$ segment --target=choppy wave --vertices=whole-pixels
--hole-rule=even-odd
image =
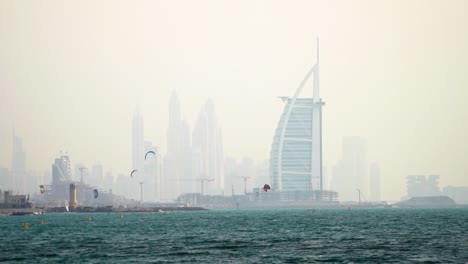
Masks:
[[[51,214],[42,216],[0,217],[0,262],[42,263],[61,262],[76,263],[162,262],[178,263],[183,262],[216,263],[268,263],[335,262],[341,263],[358,262],[380,263],[384,262],[463,263],[468,261],[468,209],[417,210],[413,209],[335,210],[284,210],[250,210],[228,211],[178,212],[168,215],[154,213],[147,216],[136,213],[128,214],[121,220],[118,214],[92,214],[93,222],[88,222],[85,214]],[[29,224],[29,230],[21,227],[26,220]],[[44,225],[39,225],[40,219],[44,219]]]

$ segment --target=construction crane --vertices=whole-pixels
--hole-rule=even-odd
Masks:
[[[244,195],[248,194],[247,193],[246,183],[247,185],[247,179],[251,178],[246,176],[242,176],[238,178],[243,178],[244,180]]]
[[[214,181],[214,179],[202,178],[191,179],[189,178],[182,178],[184,179],[180,179],[178,180],[189,181],[200,181],[201,185],[201,194],[203,197],[204,193],[204,184],[205,182],[209,182]]]
[[[201,194],[203,197],[204,193],[204,182],[210,182],[215,180],[213,179],[209,179],[203,178],[201,179],[197,179],[195,180],[200,181],[201,185]]]
[[[358,189],[357,190],[359,194],[359,204],[361,204],[361,195],[364,199],[366,203],[367,201],[367,200],[364,195],[361,191],[362,190]]]

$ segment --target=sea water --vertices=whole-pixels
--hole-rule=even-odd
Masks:
[[[105,213],[85,214],[79,213],[0,217],[0,262],[43,263],[96,263],[153,262],[244,263],[290,263],[335,262],[341,263],[358,262],[380,263],[385,262],[411,263],[416,262],[447,263],[464,263],[468,261],[468,209],[320,209],[278,209],[274,210],[223,210],[188,212],[177,211],[172,214],[153,213],[149,214],[127,213],[120,219],[120,213]],[[23,222],[28,222],[29,229],[23,228]],[[87,220],[88,215],[92,218],[91,222]],[[42,218],[45,224],[39,224]]]

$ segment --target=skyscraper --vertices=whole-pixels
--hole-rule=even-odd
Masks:
[[[161,164],[160,157],[160,152],[158,147],[153,145],[149,140],[144,142],[145,149],[145,153],[152,150],[155,154],[150,153],[144,160],[144,164],[143,173],[141,179],[143,183],[143,201],[154,201],[160,199],[160,190],[161,186],[160,179],[160,162]]]
[[[193,172],[194,179],[199,179],[208,178],[208,170],[209,165],[208,152],[209,152],[207,127],[208,125],[207,116],[204,108],[202,108],[199,113],[193,129],[192,136],[193,160],[192,164]],[[196,192],[202,192],[198,188],[194,188]],[[210,182],[206,184],[214,184]]]
[[[132,124],[132,163],[133,169],[140,170],[143,168],[143,164],[145,152],[144,147],[144,125],[142,116],[138,110],[134,114]]]
[[[69,156],[65,154],[66,155],[61,155],[61,157],[57,159],[55,159],[55,163],[52,166],[52,184],[54,185],[59,184],[64,182],[68,182],[72,181],[71,170],[71,166]]]
[[[333,188],[338,192],[340,201],[357,201],[359,198],[359,192],[365,197],[369,197],[368,165],[367,156],[367,139],[363,137],[343,137],[342,155],[342,159],[334,169],[333,176]]]
[[[213,101],[209,99],[199,113],[192,135],[193,152],[201,156],[201,164],[198,172],[195,172],[198,178],[214,179],[215,182],[207,183],[205,190],[205,194],[213,194],[220,195],[224,193],[224,158],[222,138],[222,132],[217,119]]]
[[[407,194],[408,198],[414,197],[431,196],[435,196],[440,195],[439,182],[439,175],[430,175],[426,177],[425,175],[408,175],[407,178]]]
[[[103,168],[101,163],[97,161],[96,160],[92,166],[91,173],[93,181],[90,183],[93,185],[98,186],[102,188],[103,187],[104,179]]]
[[[192,182],[191,168],[192,158],[189,154],[191,149],[190,142],[190,134],[188,125],[185,120],[183,120],[181,116],[179,98],[174,90],[171,95],[169,106],[169,121],[167,133],[167,151],[164,160],[164,167],[163,172],[164,176],[162,182],[162,191],[161,195],[163,200],[173,200],[185,190],[181,185]]]
[[[324,103],[320,97],[319,90],[319,60],[318,39],[317,42],[317,61],[307,74],[292,98],[286,97],[281,97],[286,104],[275,133],[270,154],[270,168],[272,187],[276,190],[284,192],[323,190],[322,167],[322,107]],[[305,84],[312,74],[314,75],[313,88],[313,98],[299,98]]]
[[[375,162],[374,161],[371,165],[370,170],[370,196],[370,200],[376,202],[380,202],[381,198],[380,177],[381,177],[380,173],[380,169],[379,165]]]

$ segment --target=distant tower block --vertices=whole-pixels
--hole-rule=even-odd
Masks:
[[[78,207],[77,206],[77,200],[76,196],[77,198],[76,191],[76,185],[75,183],[71,183],[70,186],[70,205],[74,208]]]

